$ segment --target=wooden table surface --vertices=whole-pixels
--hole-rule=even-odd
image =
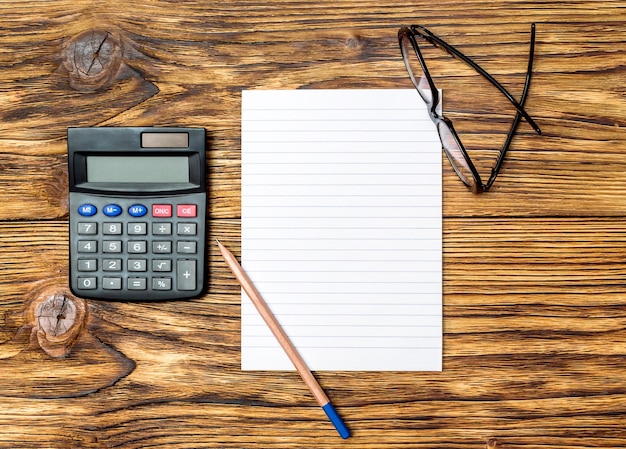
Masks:
[[[626,447],[626,133],[626,4],[622,1],[464,1],[332,0],[116,1],[6,1],[0,2],[0,396],[0,447],[5,448],[437,448],[567,448]],[[354,433],[350,439],[341,441],[295,372],[240,371],[240,292],[213,244],[209,245],[210,274],[206,294],[196,300],[158,303],[118,303],[78,299],[68,292],[68,197],[66,128],[72,126],[191,126],[207,128],[209,146],[209,242],[218,237],[240,256],[241,89],[412,88],[397,47],[397,31],[402,24],[423,24],[479,62],[519,98],[525,77],[531,22],[537,23],[536,65],[526,108],[544,131],[540,137],[522,122],[493,191],[475,196],[463,187],[442,155],[444,171],[444,370],[440,372],[319,372],[315,374]],[[486,177],[515,112],[499,93],[466,66],[439,51],[428,62],[445,96],[445,108]]]

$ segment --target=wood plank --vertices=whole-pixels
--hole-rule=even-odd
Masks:
[[[524,219],[496,220],[447,219],[444,223],[444,371],[440,373],[317,373],[318,378],[359,438],[343,444],[360,448],[369,438],[386,447],[433,447],[445,432],[448,447],[480,447],[481,442],[494,435],[524,447],[532,447],[547,439],[556,447],[575,448],[581,426],[588,445],[604,441],[615,447],[626,444],[626,435],[617,431],[615,425],[623,417],[626,398],[621,377],[626,365],[626,316],[619,282],[626,268],[623,257],[624,227],[620,219]],[[43,279],[52,279],[61,289],[66,276],[65,222],[0,224],[0,277],[4,294],[0,316],[13,317],[2,324],[0,380],[6,400],[0,412],[0,446],[31,447],[41,436],[22,438],[28,427],[57,436],[48,443],[65,448],[72,441],[85,447],[145,447],[149,445],[192,444],[194,438],[211,448],[247,446],[295,447],[315,437],[321,447],[335,447],[337,438],[296,373],[242,372],[239,367],[239,289],[213,245],[209,257],[211,272],[207,294],[197,300],[166,303],[114,303],[89,300],[88,322],[67,359],[52,359],[23,335],[29,324],[21,313]],[[217,236],[239,254],[239,221],[213,220],[210,227],[210,241]],[[38,419],[43,412],[49,419],[47,426]]]
[[[248,88],[411,88],[394,38],[399,24],[412,22],[416,12],[391,2],[335,2],[312,8],[302,3],[271,2],[261,7],[235,2],[227,9],[209,5],[178,5],[177,13],[185,23],[185,35],[170,32],[179,26],[171,18],[171,9],[151,0],[134,6],[127,15],[111,16],[111,3],[104,7],[81,1],[46,7],[46,17],[35,35],[27,33],[30,17],[22,2],[3,2],[0,11],[14,31],[0,38],[3,47],[0,89],[12,93],[0,99],[0,205],[0,219],[56,219],[67,215],[65,136],[67,126],[125,126],[174,125],[207,127],[212,155],[210,164],[211,216],[217,218],[239,217],[240,90]],[[535,136],[523,123],[492,193],[479,198],[467,193],[444,160],[446,216],[570,216],[574,214],[614,216],[624,214],[620,199],[625,191],[622,81],[624,70],[620,55],[626,50],[626,34],[619,2],[580,2],[575,9],[553,6],[537,9],[523,8],[516,14],[506,14],[510,7],[494,3],[471,2],[463,12],[443,1],[419,20],[471,55],[503,81],[515,94],[520,92],[526,65],[530,21],[538,21],[535,73],[527,107],[543,128],[543,136]],[[432,69],[446,94],[446,109],[472,149],[492,149],[489,153],[473,152],[481,162],[481,171],[485,177],[514,113],[494,89],[460,63],[443,55],[432,60]],[[67,50],[90,26],[112,33],[122,49],[122,67],[111,82],[116,88],[100,88],[90,92],[73,89],[67,64],[73,55]],[[30,51],[16,63],[14,58],[26,48]],[[490,25],[483,25],[486,13]]]

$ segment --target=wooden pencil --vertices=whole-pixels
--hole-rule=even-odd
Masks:
[[[220,251],[229,268],[242,288],[246,293],[273,334],[312,393],[318,403],[326,413],[328,417],[342,438],[347,439],[350,435],[350,431],[336,411],[327,396],[294,346],[254,285],[232,253],[216,239]]]

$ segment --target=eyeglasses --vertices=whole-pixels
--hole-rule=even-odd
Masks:
[[[461,181],[474,193],[478,193],[489,190],[497,176],[521,118],[531,125],[537,134],[541,134],[540,128],[523,108],[530,84],[534,52],[535,38],[535,23],[531,27],[531,36],[530,51],[525,83],[522,95],[519,102],[497,81],[475,62],[422,26],[416,25],[401,28],[398,33],[400,47],[406,68],[413,83],[428,108],[429,114],[438,131],[444,152]],[[428,69],[417,41],[418,37],[444,50],[466,63],[484,77],[504,95],[517,111],[513,122],[487,183],[483,183],[477,170],[453,126],[452,122],[439,112],[441,100],[438,90]]]

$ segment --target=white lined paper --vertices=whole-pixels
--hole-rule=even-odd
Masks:
[[[442,269],[441,144],[424,104],[415,90],[386,90],[316,90],[244,91],[242,101],[242,265],[311,370],[442,370]],[[242,370],[293,370],[293,366],[243,291],[242,296]]]

